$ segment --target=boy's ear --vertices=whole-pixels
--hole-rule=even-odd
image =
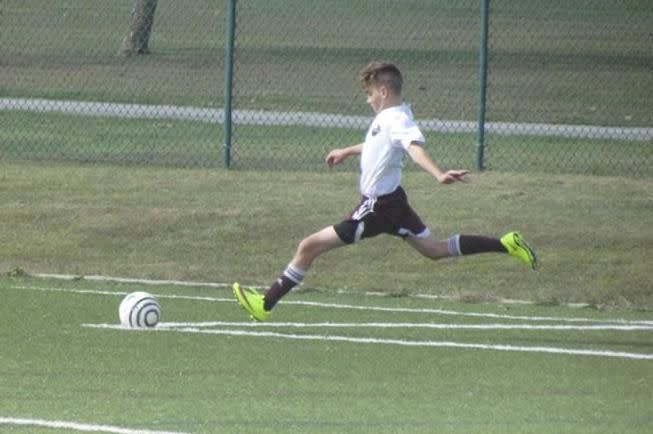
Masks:
[[[379,91],[381,95],[383,98],[387,98],[389,94],[389,90],[388,90],[387,86],[385,86],[381,85],[380,87],[379,85]]]

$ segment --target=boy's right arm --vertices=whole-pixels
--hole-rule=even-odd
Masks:
[[[325,162],[330,168],[342,162],[348,157],[352,155],[359,155],[362,151],[363,144],[361,143],[350,147],[335,149],[330,151],[325,159]]]
[[[424,170],[437,179],[440,183],[449,184],[458,181],[463,181],[465,176],[470,172],[467,170],[448,170],[444,173],[429,156],[426,152],[422,145],[416,142],[413,142],[408,146],[407,151],[411,158]]]

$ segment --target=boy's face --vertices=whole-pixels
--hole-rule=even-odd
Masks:
[[[386,96],[387,96],[387,90],[384,86],[380,86],[375,84],[369,84],[365,89],[367,96],[367,102],[375,113],[379,113],[383,108]]]

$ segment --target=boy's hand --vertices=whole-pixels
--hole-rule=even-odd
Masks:
[[[340,163],[347,158],[348,154],[345,149],[335,149],[330,152],[325,159],[325,162],[329,168],[331,168]]]
[[[357,155],[362,153],[363,143],[360,143],[355,145],[343,148],[335,149],[329,152],[325,159],[327,166],[331,168],[336,165],[340,163],[350,156]]]
[[[448,171],[440,174],[437,178],[440,183],[446,184],[450,184],[459,181],[464,181],[464,176],[470,172],[467,170],[448,170]]]
[[[361,154],[363,146],[363,142],[349,147],[335,149],[329,152],[326,158],[325,157],[325,162],[329,168],[331,168],[340,163],[350,156],[355,155]]]
[[[411,157],[420,167],[433,176],[441,183],[446,184],[450,184],[459,181],[464,181],[464,176],[468,174],[469,170],[450,170],[443,172],[431,158],[430,158],[421,143],[413,142],[407,147],[407,151]]]

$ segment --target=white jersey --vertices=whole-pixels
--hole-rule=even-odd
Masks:
[[[391,193],[400,185],[404,154],[409,145],[414,142],[421,144],[425,142],[423,134],[415,123],[411,109],[407,104],[403,104],[385,109],[378,113],[367,132],[360,159],[360,188],[361,194],[369,198],[374,198]]]

